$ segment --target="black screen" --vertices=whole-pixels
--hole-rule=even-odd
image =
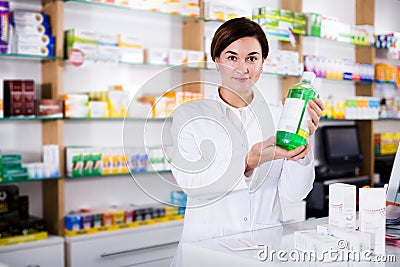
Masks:
[[[356,167],[362,165],[362,161],[363,157],[361,152],[359,139],[357,126],[353,125],[349,126],[327,126],[323,128],[323,143],[324,141],[326,159],[327,163],[331,165],[350,165]]]

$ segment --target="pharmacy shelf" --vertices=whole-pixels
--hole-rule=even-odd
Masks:
[[[0,54],[0,59],[5,60],[7,59],[12,60],[30,60],[30,61],[34,60],[41,61],[60,60],[62,59],[62,57],[52,56],[43,56],[37,55],[19,54]]]
[[[0,182],[0,186],[2,184],[13,184],[18,183],[35,182],[42,182],[55,180],[62,179],[61,177],[51,177],[49,178],[44,178],[30,179],[18,181],[4,181]],[[4,177],[3,178],[4,180]]]
[[[285,30],[279,29],[264,29],[265,34],[268,39],[272,39],[281,41],[286,42],[290,42],[289,32]],[[209,24],[223,24],[225,21],[220,20],[203,18],[204,21]]]
[[[315,77],[318,79],[330,81],[337,82],[342,82],[358,84],[371,84],[374,82],[372,81],[360,81],[348,80],[338,79],[334,79],[322,77]]]
[[[64,0],[65,3],[73,4],[78,5],[88,5],[96,7],[104,8],[117,9],[134,13],[139,13],[153,15],[158,15],[182,19],[197,20],[201,20],[201,18],[172,13],[162,12],[149,9],[144,9],[121,5],[109,3],[104,3],[85,0]]]
[[[375,81],[376,84],[382,84],[386,85],[397,86],[396,83],[397,82],[389,81]]]
[[[96,62],[92,61],[84,61],[83,65],[78,68],[97,66],[98,65],[106,66],[108,65],[112,66],[113,65],[118,65],[135,67],[139,67],[160,68],[166,68],[175,69],[180,71],[185,70],[198,70],[209,69],[204,67],[200,67],[188,66],[184,64],[180,65],[164,64],[159,64],[143,62],[123,62],[123,61],[115,63]],[[71,64],[70,63],[69,59],[65,59],[66,67],[76,67]],[[214,69],[215,71],[215,68],[208,68],[210,69]]]
[[[400,118],[380,118],[376,121],[400,121]]]
[[[330,121],[337,122],[356,121],[374,121],[370,119],[334,119],[322,118],[319,120],[324,121]]]
[[[380,154],[376,153],[375,155],[375,159],[389,159],[387,158],[391,159],[394,158],[396,154]]]
[[[400,121],[400,118],[387,118],[371,119],[335,119],[321,118],[321,121],[339,121],[337,122],[344,121]]]
[[[66,176],[65,179],[75,180],[78,179],[87,179],[104,178],[108,178],[117,177],[141,175],[164,173],[171,173],[171,170],[163,170],[159,171],[151,171],[137,172],[118,174],[103,175],[95,176],[86,176],[72,177]],[[0,182],[0,185],[3,184],[28,183],[26,182],[42,182],[54,180],[63,179],[62,177],[53,177],[49,178],[43,178],[31,179],[16,181],[4,181]]]
[[[217,23],[221,24],[225,22],[221,20],[216,20],[199,17],[194,17],[177,14],[163,12],[144,9],[136,8],[131,7],[122,5],[105,3],[96,2],[84,0],[66,0],[63,2],[69,3],[90,5],[105,8],[110,8],[124,10],[131,12],[143,13],[148,14],[154,14],[173,17],[183,19],[196,21],[197,20],[201,20],[207,23]],[[282,30],[268,29],[266,31],[267,38],[290,42],[290,38],[286,34],[282,34]]]
[[[43,4],[53,1],[51,0],[8,0],[9,2],[14,3],[25,4],[40,5],[42,2]]]
[[[55,120],[59,120],[63,118],[46,117],[6,117],[4,118],[0,118],[0,122],[3,121],[37,121],[41,122],[42,121]]]
[[[67,121],[86,121],[84,122],[91,121],[134,121],[138,121],[142,122],[146,121],[151,122],[163,122],[168,120],[172,120],[172,118],[140,118],[136,117],[118,118],[110,118],[112,117],[104,118],[94,118],[84,117],[82,118],[65,118],[62,120]]]
[[[358,81],[350,80],[334,79],[322,77],[317,77],[315,78],[327,81],[340,82],[350,83],[359,84],[373,84],[371,83],[386,85],[396,86],[396,84],[395,82],[383,81],[379,81],[375,80],[371,82],[372,81]]]
[[[304,35],[303,38],[309,39],[313,39],[314,41],[331,42],[337,43],[341,45],[357,46],[368,47],[374,47],[374,45],[361,44],[353,43],[343,42],[341,41],[328,39],[320,37],[308,35]]]
[[[117,118],[110,118],[112,117],[104,118],[92,118],[88,117],[76,118],[61,118],[39,117],[7,117],[5,118],[0,118],[0,122],[13,121],[39,121],[37,122],[46,121],[60,120],[67,121],[86,121],[84,122],[91,121],[138,121],[159,122],[169,121],[173,119],[171,117],[165,118],[141,118],[137,117]]]
[[[384,81],[376,80],[375,82],[379,84],[394,84],[392,85],[397,84],[393,81]]]
[[[161,64],[147,63],[146,62],[140,63],[129,63],[125,62],[113,63],[106,63],[86,62],[84,67],[94,66],[99,65],[123,65],[137,67],[169,68],[181,71],[183,70],[204,71],[215,71],[216,73],[216,68],[214,67],[193,67],[182,64],[182,65]],[[268,75],[280,77],[301,77],[302,75],[303,74],[297,75],[293,75],[276,73],[272,72],[262,72],[262,75]],[[66,66],[71,67],[73,67],[72,64],[69,64],[69,60],[67,59],[64,61],[67,63]],[[210,63],[208,64],[212,65],[215,63]]]
[[[180,65],[165,64],[161,64],[147,63],[146,62],[140,63],[119,62],[118,64],[122,65],[141,66],[155,67],[159,68],[162,67],[171,68],[175,68],[181,70],[189,69],[187,70],[194,69],[192,70],[207,69],[203,67],[189,66],[184,64]]]
[[[152,174],[165,173],[171,173],[171,170],[161,170],[159,171],[153,171],[135,172],[130,173],[112,174],[107,175],[89,176],[76,176],[78,177],[66,176],[65,178],[69,180],[86,179],[108,178],[117,177],[129,176],[142,175]]]

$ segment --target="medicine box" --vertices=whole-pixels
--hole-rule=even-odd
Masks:
[[[321,35],[321,31],[322,17],[320,14],[314,13],[306,13],[307,19],[307,34],[313,36],[320,37]]]
[[[103,218],[102,225],[105,226],[111,226],[113,224],[113,220],[114,216],[113,217],[113,212],[109,211],[105,211],[104,213],[103,211],[103,216],[102,220]]]
[[[82,213],[81,216],[81,229],[88,229],[92,228],[93,215],[90,213]]]
[[[32,34],[22,33],[20,34],[16,34],[15,36],[15,40],[16,44],[28,44],[44,46],[54,46],[55,44],[55,38],[53,35],[43,34]]]
[[[51,34],[51,30],[49,25],[47,24],[37,24],[39,25],[31,24],[19,23],[14,26],[14,33],[17,34],[35,34],[40,35],[45,34],[49,35]]]
[[[200,7],[197,5],[184,5],[182,9],[181,14],[182,16],[193,17],[199,17],[200,13]]]
[[[124,34],[120,33],[119,35],[118,33],[118,45],[119,47],[138,48],[142,48],[143,46],[142,44],[143,42],[141,38],[137,36],[128,34]]]
[[[18,54],[32,55],[43,56],[53,56],[54,54],[54,46],[50,45],[30,44],[21,43],[17,43],[15,47],[15,52]]]
[[[203,51],[187,50],[186,51],[186,56],[187,62],[189,67],[196,67],[201,68],[205,67],[205,56]]]
[[[169,49],[168,54],[168,64],[173,65],[180,65],[186,63],[187,63],[186,52],[185,50],[179,49]]]
[[[143,63],[144,61],[144,49],[140,48],[120,47],[120,56],[119,61],[125,63]]]
[[[337,238],[342,239],[347,241],[347,246],[349,250],[362,252],[367,251],[371,249],[371,235],[367,233],[351,229],[344,228],[335,226],[333,225],[326,224],[322,225],[317,225],[317,232],[326,235],[332,236]]]
[[[315,230],[307,230],[305,231],[298,231],[294,232],[294,248],[301,251],[306,252],[312,251],[316,254],[309,254],[314,260],[316,256],[320,260],[326,261],[330,261],[330,259],[325,252],[328,251],[337,251],[338,249],[337,243],[340,239],[332,236],[326,235],[319,233]]]
[[[226,5],[218,3],[209,2],[205,2],[204,5],[204,12],[206,19],[212,20],[225,21],[226,14],[225,13],[225,9]]]
[[[59,153],[59,146],[57,145],[43,145],[43,162],[46,167],[47,173],[46,177],[58,177],[60,176],[60,172],[59,170],[60,166]]]
[[[329,186],[329,224],[337,226],[351,229],[355,229],[356,217],[356,186],[340,183],[335,183],[330,185]]]
[[[164,65],[168,63],[168,52],[166,49],[158,48],[149,48],[145,50],[145,61],[148,63],[153,64],[157,64]]]
[[[66,47],[65,52],[66,50],[66,56],[67,58],[70,52],[73,48],[81,50],[85,55],[85,59],[90,58],[95,60],[97,57],[97,46],[99,43],[99,35],[97,32],[85,30],[75,29],[69,29],[65,31]]]
[[[12,16],[13,22],[17,24],[21,23],[40,24],[49,24],[49,15],[39,12],[23,10],[16,10],[12,12]]]
[[[360,227],[360,231],[372,234],[372,248],[375,254],[384,254],[385,252],[386,209],[386,192],[384,188],[359,188],[359,207]]]
[[[98,51],[97,57],[97,61],[101,63],[107,63],[116,64],[119,62],[120,54],[120,48],[116,46],[100,45],[97,48],[97,53]]]
[[[118,34],[110,34],[100,33],[99,35],[98,33],[99,39],[99,45],[108,46],[118,46]]]
[[[80,230],[81,228],[82,216],[80,215],[74,214],[70,214],[72,215],[66,215],[65,218],[65,228],[68,230]]]

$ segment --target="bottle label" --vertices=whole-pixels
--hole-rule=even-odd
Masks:
[[[308,139],[309,135],[309,132],[308,121],[311,120],[309,113],[306,109],[304,112],[304,113],[300,127],[297,134],[303,137],[303,138]]]
[[[287,98],[285,101],[284,108],[279,121],[277,129],[279,131],[284,131],[289,132],[295,134],[297,134],[297,130],[299,129],[299,126],[305,103],[305,100],[294,98]],[[308,126],[306,129],[306,135],[308,138]],[[301,129],[301,133],[305,130]],[[307,126],[307,122],[305,122],[306,126]],[[299,133],[299,135],[303,136],[303,135]],[[304,113],[308,114],[308,112]]]

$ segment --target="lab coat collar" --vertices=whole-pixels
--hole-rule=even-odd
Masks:
[[[253,106],[255,101],[254,90],[253,93],[253,98],[252,100],[247,106],[239,108],[236,108],[230,105],[224,101],[221,97],[219,92],[220,88],[219,86],[215,95],[215,99],[220,103],[221,111],[225,116],[228,116],[228,110],[232,111],[235,114],[239,117],[241,117],[240,115],[240,111],[243,112],[244,112],[246,118],[248,118],[251,112],[252,104]]]

